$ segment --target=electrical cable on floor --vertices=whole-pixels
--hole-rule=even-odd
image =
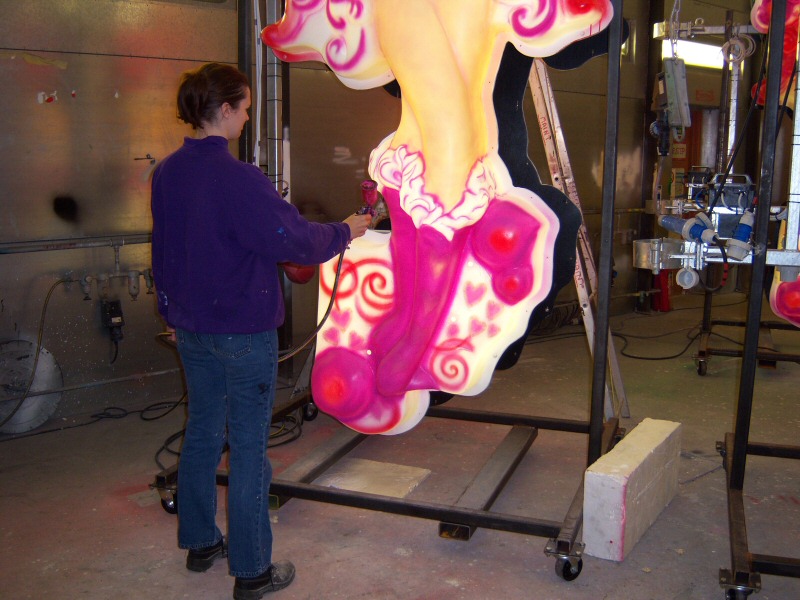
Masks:
[[[166,469],[166,466],[162,464],[159,458],[162,452],[167,452],[177,457],[180,456],[180,451],[176,450],[172,450],[169,446],[177,440],[181,439],[185,433],[185,429],[181,429],[181,430],[169,436],[155,454],[154,459],[157,465],[162,471]]]
[[[692,336],[687,336],[689,341],[681,351],[675,354],[664,356],[647,356],[635,355],[628,353],[625,351],[628,345],[628,341],[625,335],[617,333],[612,333],[613,337],[621,339],[623,343],[619,351],[621,355],[632,359],[650,361],[656,361],[669,360],[681,357],[688,350],[701,334],[701,332],[698,328],[698,333]]]
[[[645,312],[634,310],[629,316],[625,316],[619,319],[620,326],[617,329],[618,333],[620,331],[622,326],[629,321],[643,319],[656,319],[666,315],[668,313],[658,312]],[[723,308],[743,304],[747,302],[747,298],[745,297],[734,302],[715,304],[712,302],[712,308]],[[672,313],[690,310],[700,310],[704,308],[701,304],[697,306],[689,306],[678,308],[673,308],[668,312]]]
[[[713,468],[701,473],[686,480],[678,481],[679,485],[687,485],[718,471],[723,468],[723,464],[719,464],[719,459],[706,456],[693,452],[681,451],[679,456],[691,460],[702,460],[718,464]]]
[[[285,416],[283,420],[277,423],[273,422],[271,426],[270,442],[268,444],[268,448],[272,448],[292,442],[299,438],[302,434],[302,422],[303,424],[302,410],[298,409],[295,414],[289,414]]]
[[[694,482],[711,474],[723,469],[723,465],[718,465],[712,469],[691,478],[687,480],[677,482],[681,485],[686,485]]]
[[[46,434],[60,432],[66,430],[88,426],[109,419],[121,419],[130,415],[139,414],[142,421],[153,421],[161,419],[171,412],[185,401],[185,393],[179,400],[171,402],[167,401],[163,401],[152,404],[142,409],[134,410],[127,410],[123,408],[112,406],[106,407],[101,411],[90,415],[91,421],[33,432],[19,435],[13,435],[6,438],[0,438],[0,442],[6,442]],[[148,417],[147,414],[153,411],[164,411],[154,417]]]
[[[712,307],[717,308],[721,308],[739,305],[748,302],[746,297],[741,300],[735,302],[720,304],[713,304],[712,302]],[[699,310],[703,308],[702,306],[693,306],[691,307],[686,307],[671,309],[670,313],[671,312],[676,312],[688,310]],[[636,313],[644,316],[652,316],[645,313]]]
[[[302,434],[302,426],[303,422],[302,409],[298,409],[294,414],[288,414],[280,422],[272,422],[270,426],[271,430],[268,443],[268,448],[272,448],[290,443],[299,438]],[[160,456],[163,452],[167,452],[178,458],[180,457],[180,451],[171,449],[170,445],[185,435],[185,428],[177,432],[170,435],[155,454],[154,459],[158,467],[163,471],[167,468],[160,460]],[[227,444],[223,451],[227,451]]]

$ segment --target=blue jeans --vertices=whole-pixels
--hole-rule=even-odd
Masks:
[[[230,575],[240,577],[256,577],[271,565],[272,540],[268,496],[272,470],[267,453],[277,374],[278,344],[275,330],[251,334],[201,334],[178,329],[175,333],[188,389],[188,419],[178,467],[178,544],[183,549],[205,548],[218,542],[222,535],[216,524],[217,492],[215,475],[226,440],[229,446],[228,531],[228,558]]]

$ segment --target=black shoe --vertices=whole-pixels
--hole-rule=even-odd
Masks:
[[[227,556],[227,549],[224,537],[215,545],[204,548],[196,549],[190,549],[187,556],[186,566],[189,570],[197,572],[204,572],[210,568],[216,559]]]
[[[267,570],[259,576],[252,578],[246,578],[236,577],[233,596],[235,600],[258,600],[263,597],[266,593],[277,591],[286,587],[293,581],[295,574],[295,567],[290,561],[281,561],[279,562],[273,562]]]

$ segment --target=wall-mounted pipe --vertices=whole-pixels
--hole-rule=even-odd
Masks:
[[[0,243],[0,254],[8,254],[75,249],[104,247],[118,248],[125,245],[146,244],[151,243],[151,235],[147,233],[118,236],[77,238]]]

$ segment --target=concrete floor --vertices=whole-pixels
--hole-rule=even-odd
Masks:
[[[712,356],[706,377],[698,376],[692,357],[697,341],[681,357],[650,362],[620,356],[620,366],[632,416],[621,423],[629,430],[646,417],[682,422],[683,432],[678,494],[621,564],[585,556],[582,574],[572,583],[555,576],[555,560],[544,555],[545,538],[481,529],[467,543],[438,538],[437,522],[295,499],[273,513],[276,559],[290,558],[297,566],[296,582],[276,596],[285,599],[636,599],[707,599],[725,597],[718,583],[719,568],[730,568],[725,482],[715,443],[733,428],[740,359]],[[135,415],[60,432],[8,441],[0,445],[1,598],[172,599],[230,599],[233,582],[221,561],[203,575],[185,570],[185,554],[176,547],[176,518],[163,510],[157,494],[148,488],[159,469],[152,458],[167,437],[182,428],[183,412],[178,409],[162,419],[145,423]],[[497,373],[489,390],[478,398],[456,398],[448,404],[569,419],[588,419],[590,363],[581,326],[566,326],[551,339],[536,338],[513,369]],[[430,470],[409,497],[452,504],[509,428],[429,418],[405,435],[367,439],[349,457]],[[492,510],[561,521],[585,468],[587,440],[585,435],[541,431]],[[744,494],[751,552],[798,557],[800,533],[800,467],[794,461],[749,457]],[[758,369],[750,440],[798,444],[800,364],[783,362],[773,369]],[[613,318],[613,329],[628,338],[625,353],[655,357],[678,354],[700,321],[702,296],[690,295],[674,299],[675,311]],[[304,424],[299,440],[270,451],[276,474],[319,445],[341,427],[324,415]],[[800,599],[800,580],[762,575],[761,600]],[[715,296],[714,318],[742,318],[746,312],[742,294]],[[772,334],[781,351],[800,353],[800,334],[793,331]],[[742,339],[743,328],[715,327],[714,332],[731,339]],[[224,488],[220,488],[220,522],[224,532]],[[734,345],[715,335],[714,347]]]

